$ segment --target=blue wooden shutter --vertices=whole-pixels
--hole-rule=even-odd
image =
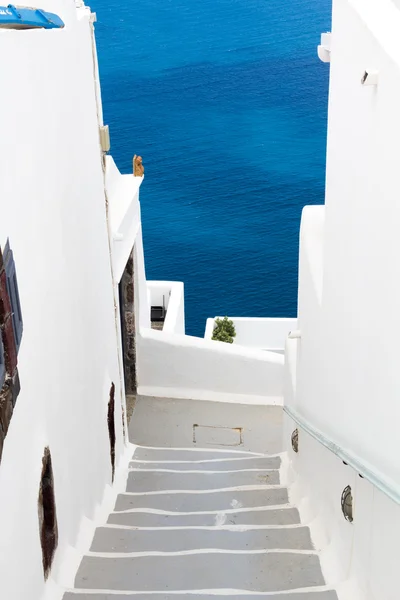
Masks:
[[[23,325],[22,315],[16,273],[15,265],[12,251],[9,246],[9,242],[8,239],[4,251],[4,262],[7,280],[7,287],[12,309],[12,314],[14,333],[17,350],[18,351],[22,337]]]

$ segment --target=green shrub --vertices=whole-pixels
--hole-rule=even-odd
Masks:
[[[220,341],[228,343],[233,343],[236,333],[234,324],[232,320],[227,317],[222,318],[224,319],[216,318],[212,338],[212,340]]]

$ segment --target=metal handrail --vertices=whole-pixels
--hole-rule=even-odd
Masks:
[[[381,473],[373,468],[370,464],[354,454],[344,449],[328,438],[319,430],[297,412],[285,405],[283,409],[288,416],[295,421],[298,426],[339,458],[388,497],[399,505],[400,503],[400,485],[396,484],[392,479],[386,477]]]

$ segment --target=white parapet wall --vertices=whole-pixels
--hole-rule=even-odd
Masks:
[[[106,158],[105,178],[108,209],[108,215],[113,263],[113,269],[115,281],[119,282],[121,278],[139,230],[141,220],[140,216],[139,193],[139,189],[144,177],[135,177],[131,174],[121,174],[112,157],[109,154]]]
[[[136,341],[138,393],[144,395],[175,398],[185,398],[269,404],[282,404],[283,388],[283,371],[284,357],[274,352],[265,352],[259,349],[242,347],[185,335],[184,302],[184,287],[182,282],[162,281],[145,281],[144,276],[144,261],[142,251],[142,237],[140,229],[136,239],[135,296],[137,323],[137,337]],[[162,331],[151,330],[149,316],[151,306],[165,306],[167,312]],[[280,325],[282,335],[287,337],[286,326]],[[269,336],[270,341],[279,337],[275,327],[275,338]]]
[[[164,306],[167,312],[162,331],[164,332],[184,334],[185,330],[184,303],[184,285],[182,282],[166,281],[151,281],[147,280],[147,287],[148,306]]]
[[[186,398],[267,404],[282,404],[284,357],[277,353],[255,350],[200,338],[142,328],[137,338],[138,376],[138,394],[177,398]]]
[[[137,337],[136,337],[138,393],[142,395],[175,398],[186,398],[258,404],[282,404],[283,392],[283,374],[284,358],[281,354],[184,335],[185,331],[184,312],[184,287],[181,282],[161,281],[146,281],[144,277],[144,260],[142,250],[142,235],[140,229],[135,244],[135,294]],[[168,310],[162,331],[150,329],[150,306],[164,306]]]
[[[234,340],[234,344],[249,348],[273,351],[278,352],[284,352],[285,344],[289,332],[297,328],[297,318],[257,318],[235,317],[228,317],[233,321],[236,332],[236,336]],[[218,317],[207,319],[206,328],[204,338],[210,340],[214,329],[215,321]]]

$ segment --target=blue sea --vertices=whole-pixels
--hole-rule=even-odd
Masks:
[[[131,172],[133,154],[142,154],[146,177],[141,189],[141,201],[147,278],[185,281],[186,333],[203,336],[206,317],[218,315],[245,316],[295,316],[297,303],[298,238],[301,212],[304,205],[323,203],[324,197],[325,159],[329,65],[319,62],[317,50],[321,32],[331,30],[331,0],[150,0],[113,2],[93,0],[91,7],[97,14],[96,32],[105,121],[110,125],[112,154],[121,172]]]

